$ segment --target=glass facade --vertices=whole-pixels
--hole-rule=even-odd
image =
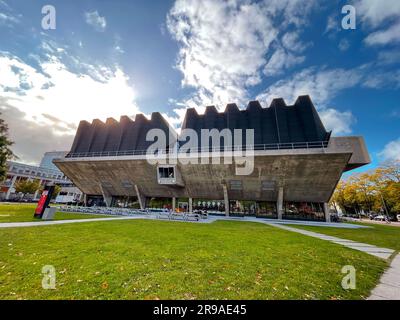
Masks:
[[[308,202],[284,202],[284,212],[282,217],[283,219],[302,220],[312,220],[325,221],[325,217],[322,203]]]
[[[230,215],[235,216],[253,216],[267,218],[277,218],[276,204],[275,202],[253,201],[240,201],[234,200],[230,202]]]

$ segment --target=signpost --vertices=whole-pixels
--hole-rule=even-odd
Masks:
[[[45,186],[45,187],[38,202],[37,206],[34,213],[34,218],[36,218],[41,219],[43,215],[44,211],[45,211],[49,204],[54,191],[55,187],[54,185],[48,185],[50,186]]]

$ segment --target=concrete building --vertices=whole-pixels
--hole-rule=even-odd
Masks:
[[[0,183],[0,196],[2,200],[9,200],[18,199],[19,197],[15,190],[15,183],[24,180],[40,180],[40,183],[43,185],[50,183],[61,184],[68,184],[72,183],[69,180],[61,171],[29,165],[17,162],[12,161],[8,161],[7,164],[8,168],[6,178],[3,182]],[[40,196],[37,191],[34,195],[31,195],[32,200],[37,200]]]
[[[224,149],[234,155],[232,163],[212,164],[212,158],[222,150],[202,148],[187,157],[207,158],[210,162],[206,164],[160,162],[175,148],[187,142],[182,137],[177,135],[163,117],[158,113],[153,113],[150,120],[138,114],[134,121],[124,115],[119,122],[110,118],[104,123],[96,119],[92,123],[81,121],[71,149],[65,158],[53,161],[59,169],[91,199],[102,199],[109,207],[122,198],[135,198],[144,209],[152,198],[171,199],[170,204],[175,209],[178,202],[187,204],[187,210],[204,209],[221,212],[227,215],[246,214],[272,218],[329,220],[328,202],[343,172],[368,164],[370,160],[363,137],[331,137],[331,133],[326,131],[309,96],[300,96],[293,106],[287,106],[283,99],[274,99],[268,108],[262,108],[258,101],[251,101],[245,110],[241,110],[234,104],[228,104],[224,112],[218,112],[214,106],[207,107],[203,115],[198,115],[195,109],[188,109],[181,130],[190,129],[203,139],[201,129],[231,129],[253,129],[254,139],[250,145],[246,139],[233,142],[230,149]],[[166,149],[162,155],[157,155],[158,163],[149,162],[145,152],[153,142],[145,139],[151,129],[161,129],[167,136]],[[253,150],[253,171],[248,175],[238,175],[237,170],[243,163],[235,155],[237,150]]]
[[[7,172],[6,179],[0,183],[0,200],[19,200],[21,195],[16,193],[15,186],[16,183],[22,180],[39,180],[41,185],[44,186],[51,183],[61,186],[61,190],[59,194],[56,198],[55,202],[60,203],[68,203],[80,201],[82,197],[82,193],[52,162],[55,159],[62,159],[68,152],[50,152],[45,153],[41,161],[40,166],[29,165],[13,161],[7,161]],[[34,201],[40,199],[40,194],[38,191],[31,195],[26,195],[25,198],[30,199]]]

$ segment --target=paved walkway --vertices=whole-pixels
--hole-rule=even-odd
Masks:
[[[134,217],[129,216],[131,217],[121,217],[99,218],[80,219],[64,220],[54,220],[48,221],[26,222],[16,222],[4,223],[0,223],[0,228],[4,228],[27,227],[31,227],[42,226],[55,225],[64,224],[77,223],[92,222],[101,221],[122,220],[139,219],[143,219],[143,217],[137,216],[139,217],[134,216]]]
[[[176,220],[173,219],[169,221],[181,222],[212,223],[219,220],[253,222],[268,224],[286,224],[312,226],[317,226],[341,228],[369,228],[371,227],[344,223],[330,223],[314,221],[281,220],[267,219],[252,217],[237,217],[215,216],[210,215],[207,219],[203,219],[199,221],[190,220],[188,221],[177,218]],[[108,218],[96,218],[82,219],[60,220],[43,221],[21,222],[0,222],[0,228],[27,227],[53,225],[75,223],[117,220],[145,219],[156,220],[169,220],[165,217],[159,219],[155,216],[149,215],[136,215],[134,216],[111,216]]]
[[[400,300],[400,254],[398,254],[392,261],[390,266],[385,272],[381,278],[379,284],[372,291],[370,297],[366,300]]]
[[[353,241],[327,235],[306,230],[300,229],[278,224],[274,224],[268,223],[269,224],[282,229],[298,233],[309,236],[339,244],[349,248],[364,252],[371,255],[384,259],[389,259],[394,252],[394,250],[386,248],[383,248],[368,244]]]

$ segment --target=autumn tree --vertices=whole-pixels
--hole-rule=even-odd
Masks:
[[[25,179],[27,180],[21,180],[17,182],[16,181],[15,188],[16,193],[22,193],[23,197],[22,198],[27,194],[33,194],[37,191],[41,189],[41,185],[39,180],[29,180]]]
[[[348,213],[357,214],[361,211],[368,212],[384,212],[392,216],[400,213],[400,161],[391,162],[383,164],[373,171],[359,174],[355,174],[339,182],[332,197],[331,202],[335,205],[339,206],[344,212]]]
[[[0,181],[3,181],[5,179],[7,171],[7,161],[15,157],[13,153],[10,148],[11,147],[13,143],[8,137],[8,126],[3,119],[0,118]]]

